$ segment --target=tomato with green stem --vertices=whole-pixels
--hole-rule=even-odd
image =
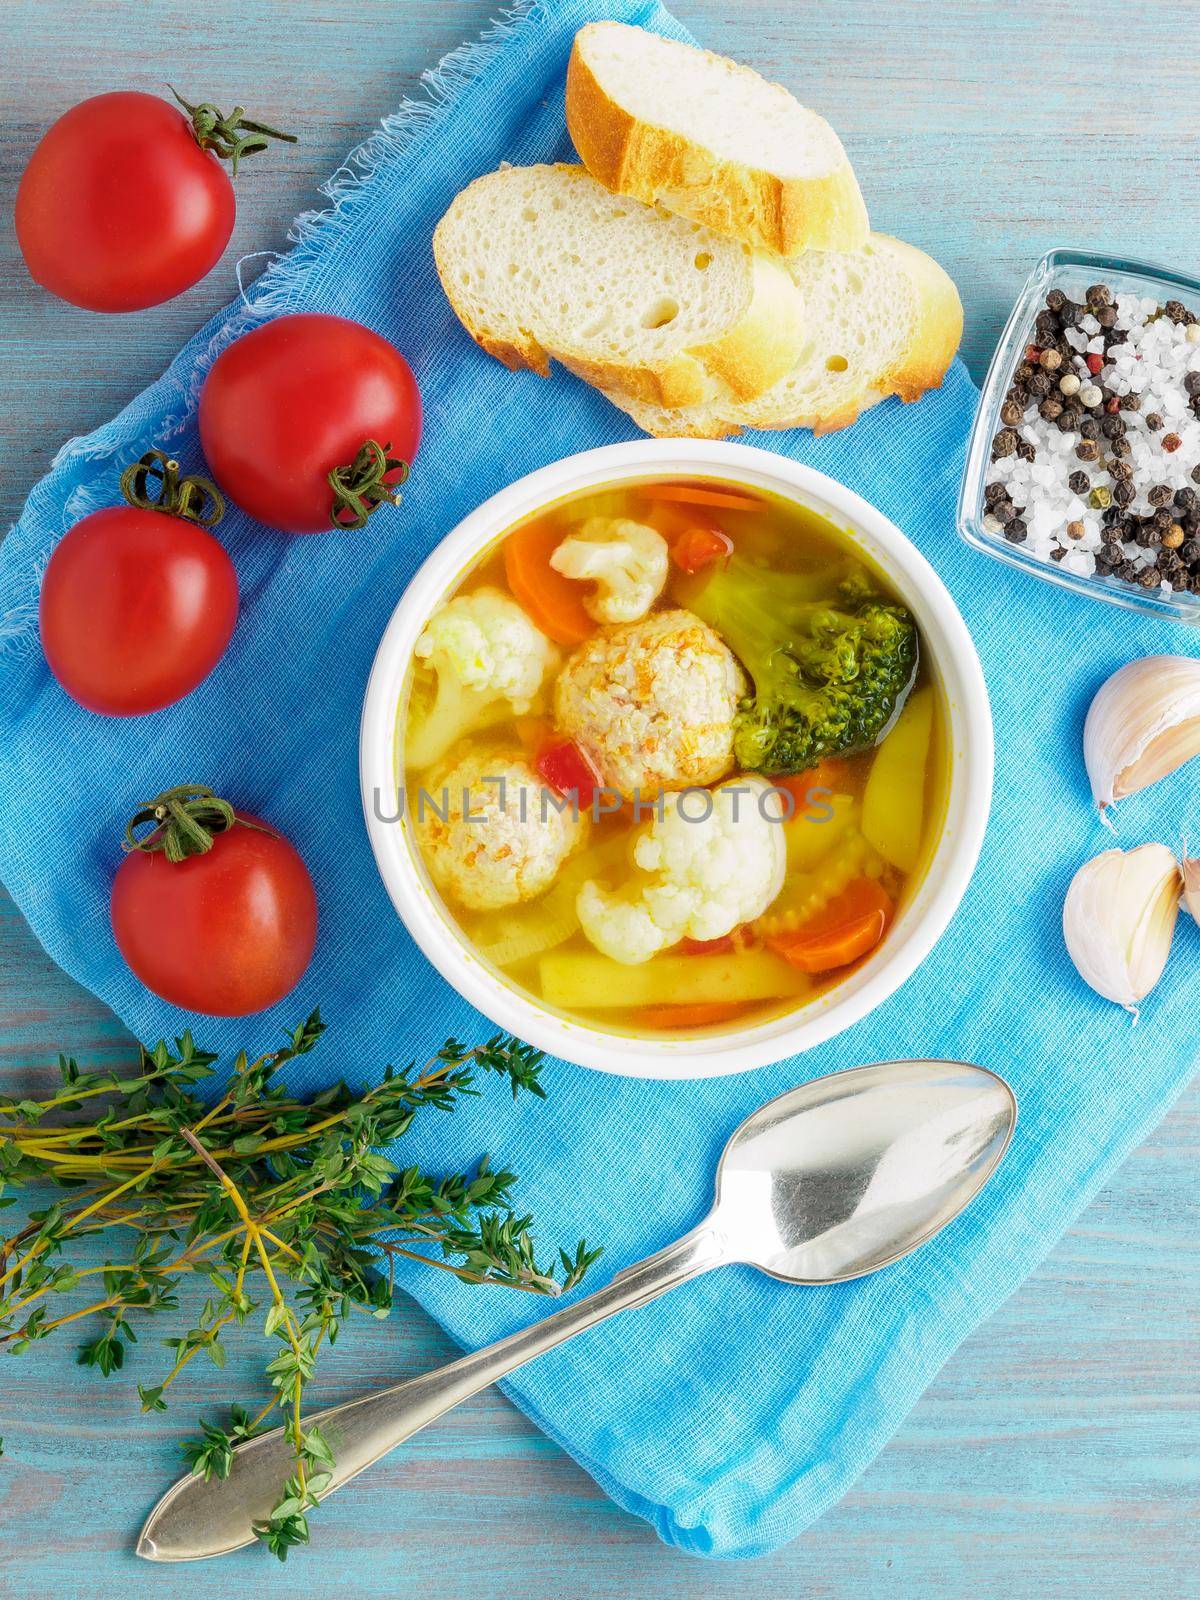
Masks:
[[[239,161],[276,139],[295,143],[294,136],[246,118],[240,105],[227,117],[211,104],[191,105],[176,94],[180,110],[156,95],[124,90],[89,98],[65,113],[47,131],[33,153],[19,184],[14,212],[19,245],[31,276],[56,296],[88,310],[125,313],[158,304],[182,293],[210,272],[229,242],[235,219],[234,189],[221,161],[228,158],[235,177]]]
[[[319,313],[298,313],[278,317],[247,332],[220,353],[205,380],[199,401],[199,431],[208,465],[221,489],[245,512],[266,525],[294,534],[361,528],[382,504],[395,504],[419,447],[422,418],[420,395],[412,370],[396,348],[374,331],[350,319]]]
[[[220,661],[232,637],[238,613],[238,584],[231,560],[210,531],[224,511],[220,495],[207,479],[180,475],[178,462],[153,449],[123,473],[119,483],[127,504],[94,511],[72,527],[55,548],[43,577],[39,600],[39,626],[44,655],[55,678],[72,698],[91,711],[119,717],[149,713],[177,701],[193,691]]]
[[[153,993],[184,1010],[216,1016],[243,1016],[264,1010],[285,997],[296,986],[312,959],[317,932],[317,902],[312,880],[299,853],[283,835],[255,816],[238,811],[203,785],[182,785],[165,792],[138,810],[126,830],[126,855],[114,876],[110,899],[111,926],[119,951],[134,975]]]

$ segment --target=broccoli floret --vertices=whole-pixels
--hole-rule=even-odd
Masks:
[[[861,566],[844,566],[831,581],[828,574],[780,574],[735,557],[724,569],[715,570],[691,601],[691,609],[721,634],[751,677],[754,691],[740,706],[735,727],[735,754],[741,768],[776,775],[808,770],[824,757],[871,747],[888,728],[912,686],[918,662],[918,630],[906,607],[882,599]]]

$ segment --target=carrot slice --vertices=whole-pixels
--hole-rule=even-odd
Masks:
[[[551,521],[533,521],[516,530],[504,541],[504,558],[506,577],[513,596],[537,626],[555,642],[569,646],[581,643],[594,633],[597,626],[584,607],[585,588],[582,584],[559,573],[550,564],[550,557],[563,539],[563,531]]]
[[[800,971],[817,974],[836,970],[862,958],[878,945],[891,919],[893,908],[890,898],[874,879],[862,878],[852,882],[799,930],[771,936],[767,941],[770,947]]]
[[[689,484],[668,484],[643,485],[641,490],[649,499],[738,510],[758,510],[762,503],[758,497],[745,493],[722,489],[715,489]]]
[[[745,1002],[702,1002],[689,1005],[681,1004],[644,1007],[641,1012],[641,1020],[646,1027],[660,1030],[705,1027],[731,1020],[745,1010]]]

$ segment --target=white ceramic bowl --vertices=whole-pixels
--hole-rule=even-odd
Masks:
[[[582,452],[534,472],[493,496],[450,532],[421,567],[398,604],[380,643],[366,692],[360,735],[360,773],[367,828],[381,875],[400,917],[428,958],[462,995],[501,1027],[555,1055],[588,1067],[635,1076],[682,1079],[743,1071],[806,1050],[845,1030],[889,997],[907,979],[943,934],[965,891],[982,843],[991,796],[993,742],[987,692],[975,650],[958,610],[934,570],[900,530],[866,501],[824,474],[766,451],[740,445],[691,441],[639,441]],[[925,661],[939,680],[948,712],[951,770],[942,838],[922,881],[875,955],[839,985],[790,1014],[717,1034],[628,1037],[583,1024],[535,1002],[480,959],[454,923],[428,878],[405,820],[393,821],[400,751],[397,711],[416,642],[430,614],[499,535],[548,505],[581,490],[644,478],[712,476],[790,498],[832,519],[882,569],[918,621]]]

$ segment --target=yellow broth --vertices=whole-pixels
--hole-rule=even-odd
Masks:
[[[574,900],[586,878],[615,890],[641,874],[631,863],[631,845],[653,814],[647,805],[637,821],[628,802],[619,812],[593,819],[588,839],[547,890],[525,903],[494,910],[468,909],[443,883],[442,903],[472,949],[511,985],[560,1015],[625,1035],[726,1031],[795,1010],[841,982],[874,952],[822,972],[800,971],[783,953],[790,938],[836,921],[848,887],[853,898],[865,880],[881,889],[894,910],[882,937],[885,944],[894,918],[910,899],[935,851],[944,819],[949,777],[949,754],[943,694],[923,650],[907,706],[920,706],[929,725],[927,746],[908,755],[898,747],[888,754],[871,793],[872,773],[903,725],[900,719],[874,748],[833,759],[784,782],[798,800],[786,829],[789,862],[782,891],[762,916],[706,947],[686,940],[634,966],[616,962],[590,944],[574,913]],[[884,574],[869,563],[849,535],[813,510],[776,496],[712,480],[671,480],[669,485],[753,499],[753,507],[692,505],[659,500],[655,482],[627,484],[565,498],[534,519],[563,538],[590,516],[623,517],[651,525],[672,543],[688,525],[717,526],[731,541],[736,555],[777,573],[829,574],[831,598],[849,559],[868,572],[882,598],[899,600]],[[500,716],[455,741],[447,762],[473,751],[522,755],[532,764],[554,735],[549,692],[528,714]],[[412,836],[432,882],[438,882],[415,818],[439,798],[431,779],[446,761],[430,771],[397,773]],[[453,592],[464,595],[488,584],[510,594],[503,546],[524,524],[503,535],[466,573]],[[398,714],[409,732],[426,713],[433,693],[428,669],[415,662]],[[672,562],[666,588],[654,610],[679,608],[702,579],[681,573]],[[917,847],[905,846],[903,867],[879,848],[878,838],[903,823]]]

